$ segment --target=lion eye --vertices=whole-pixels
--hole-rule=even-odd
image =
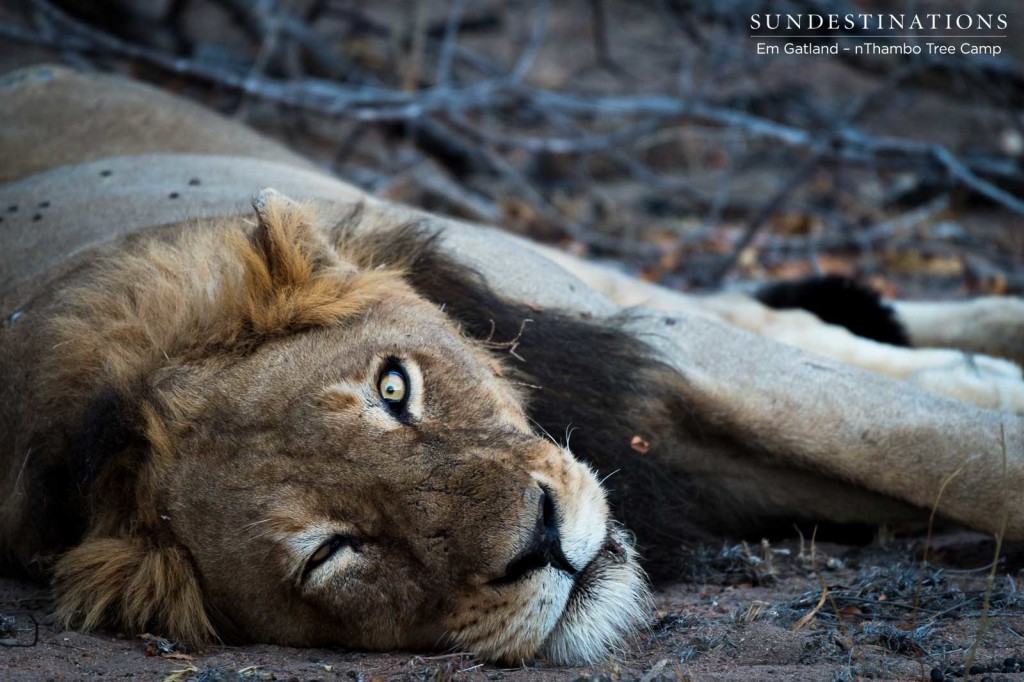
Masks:
[[[328,543],[323,545],[310,557],[309,562],[313,564],[320,564],[331,556],[337,549],[333,543]]]
[[[378,387],[379,393],[382,399],[391,406],[401,406],[405,402],[408,392],[408,383],[404,373],[396,369],[389,369],[382,374],[379,380]]]
[[[351,547],[355,548],[355,544],[351,538],[340,535],[335,535],[320,545],[314,553],[308,558],[303,574],[303,578],[307,577],[312,571],[327,561],[341,549],[345,547]]]

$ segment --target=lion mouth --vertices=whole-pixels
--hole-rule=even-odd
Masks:
[[[550,662],[560,665],[590,663],[602,659],[610,650],[615,648],[643,622],[649,612],[649,590],[645,574],[638,565],[636,552],[626,532],[614,524],[610,524],[604,543],[588,564],[576,575],[564,608],[553,629],[542,645],[541,652]]]
[[[580,571],[575,576],[574,583],[566,604],[567,610],[575,601],[588,598],[589,592],[600,580],[602,568],[609,564],[624,564],[629,560],[627,546],[611,527],[610,527],[604,542],[592,560]]]
[[[485,583],[483,594],[495,604],[485,611],[477,605],[457,613],[449,630],[452,644],[473,651],[485,659],[517,665],[538,656],[555,665],[587,664],[600,661],[645,622],[650,613],[648,584],[628,534],[615,523],[607,525],[603,541],[585,566],[572,574],[552,566],[529,571],[513,582]]]

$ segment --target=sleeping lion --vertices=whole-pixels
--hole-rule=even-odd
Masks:
[[[485,228],[432,217],[361,194],[268,140],[184,101],[127,81],[38,66],[0,81],[0,211],[0,301],[0,546],[6,571],[53,582],[59,622],[71,627],[153,631],[196,645],[217,640],[380,649],[458,649],[513,664],[540,656],[556,664],[596,661],[649,616],[647,581],[638,561],[720,533],[750,534],[783,520],[870,523],[925,520],[931,510],[973,528],[1024,540],[1024,457],[1021,302],[1005,298],[956,305],[883,303],[857,290],[833,292],[818,313],[774,309],[738,294],[696,299],[653,287]],[[820,321],[856,299],[888,335],[870,339]],[[849,288],[835,281],[772,289],[761,296],[776,306],[809,305],[824,290]]]

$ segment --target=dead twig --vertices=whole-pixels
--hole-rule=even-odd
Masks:
[[[1004,424],[1000,422],[1000,438],[1003,470],[1001,479],[1004,483],[1003,498],[1003,512],[998,532],[997,532],[992,566],[987,577],[981,616],[976,635],[965,664],[965,669],[970,670],[976,655],[982,639],[989,629],[991,616],[990,609],[993,590],[1000,557],[1010,515],[1010,505],[1008,501],[1009,491],[1006,483],[1009,479],[1008,474],[1008,457]]]

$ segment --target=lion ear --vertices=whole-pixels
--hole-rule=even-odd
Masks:
[[[316,274],[324,269],[343,265],[341,260],[315,227],[315,216],[311,208],[295,201],[271,188],[263,188],[252,200],[257,222],[252,238],[256,256],[261,259],[266,279],[262,282],[270,289],[292,288],[307,285]]]
[[[271,189],[264,189],[252,199],[257,225],[242,248],[241,258],[245,274],[244,286],[238,293],[242,316],[254,332],[265,335],[284,334],[312,327],[331,325],[340,318],[357,312],[391,292],[401,280],[397,274],[386,271],[361,271],[353,264],[342,259],[318,227],[312,210]]]
[[[184,550],[177,547],[154,547],[137,538],[92,538],[84,541],[61,557],[54,572],[57,601],[56,618],[63,626],[89,630],[101,627],[110,627],[138,633],[152,630],[168,637],[195,646],[216,639],[216,634],[206,611],[198,582],[191,563]]]

